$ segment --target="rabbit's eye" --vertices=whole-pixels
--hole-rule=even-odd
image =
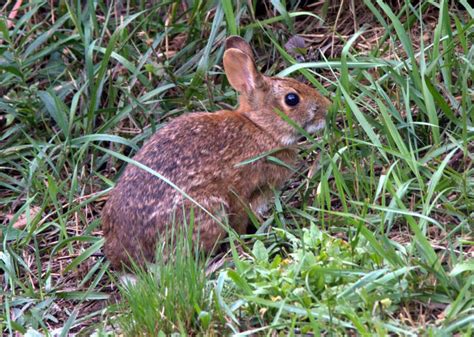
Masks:
[[[294,93],[290,93],[285,96],[285,103],[289,106],[295,106],[299,103],[300,99],[298,95]]]

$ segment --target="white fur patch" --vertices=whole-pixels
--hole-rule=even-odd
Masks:
[[[257,215],[262,216],[269,210],[270,206],[269,206],[268,202],[261,202],[253,207],[253,210]]]
[[[288,146],[296,143],[298,139],[298,137],[293,135],[286,135],[281,138],[282,145]]]
[[[326,123],[324,122],[326,121],[322,120],[317,123],[309,126],[308,126],[306,131],[309,133],[314,133],[324,128]]]

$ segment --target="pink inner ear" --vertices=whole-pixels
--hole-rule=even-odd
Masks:
[[[246,83],[245,81],[245,86],[247,90],[247,92],[250,92],[255,89],[255,84],[254,79],[250,76],[248,76],[247,79]]]
[[[242,93],[249,94],[256,88],[256,79],[258,75],[253,60],[250,56],[239,50],[234,48],[231,48],[224,53],[224,66],[227,77],[231,85],[238,91]]]

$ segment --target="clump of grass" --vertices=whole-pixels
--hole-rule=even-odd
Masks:
[[[120,301],[113,310],[118,314],[118,324],[122,332],[129,336],[145,335],[149,336],[168,335],[175,333],[186,335],[193,333],[210,333],[214,330],[213,303],[212,290],[206,276],[206,259],[199,255],[198,242],[193,242],[192,230],[171,230],[164,233],[157,250],[156,261],[145,269],[134,265],[131,270],[136,278],[134,282],[125,282],[119,287]]]

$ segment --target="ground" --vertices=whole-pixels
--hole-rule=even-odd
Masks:
[[[201,1],[142,1],[37,2],[10,1],[0,6],[0,261],[0,326],[5,334],[60,334],[123,331],[129,334],[176,331],[210,335],[235,332],[275,335],[312,333],[367,335],[471,335],[473,327],[474,187],[473,30],[474,12],[467,2],[429,1],[328,1],[259,3],[222,1],[219,5]],[[251,41],[259,68],[268,75],[287,75],[308,82],[333,101],[325,131],[299,143],[301,158],[298,171],[281,192],[276,192],[274,204],[264,218],[255,217],[255,232],[227,245],[225,251],[202,264],[184,258],[171,268],[155,272],[150,280],[176,274],[169,282],[188,290],[183,299],[166,297],[153,280],[135,292],[119,288],[103,254],[100,212],[113,185],[126,163],[117,155],[131,156],[160,125],[188,111],[211,111],[236,106],[236,95],[225,79],[222,67],[223,40],[231,34],[239,34]],[[147,318],[140,310],[140,289],[160,299]],[[120,316],[152,324],[142,330]],[[199,290],[184,282],[186,276],[204,286]],[[175,312],[170,314],[163,305],[168,303]]]

